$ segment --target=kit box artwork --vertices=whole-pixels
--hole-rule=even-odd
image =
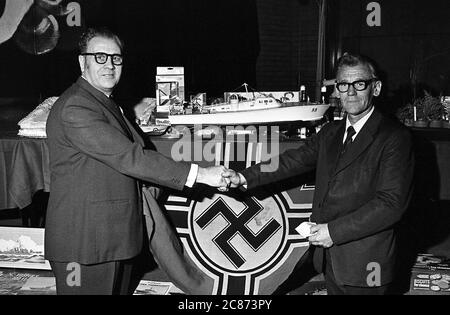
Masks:
[[[434,256],[430,254],[419,254],[412,270],[410,286],[410,294],[415,295],[432,295],[430,294],[450,295],[450,259]]]
[[[180,103],[182,104],[185,99],[184,67],[157,67],[156,78],[156,97],[158,106],[175,105]]]

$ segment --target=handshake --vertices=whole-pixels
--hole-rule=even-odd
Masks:
[[[226,167],[222,166],[214,166],[205,168],[199,167],[196,182],[201,183],[208,185],[212,187],[217,187],[219,191],[224,192],[228,191],[230,187],[231,188],[235,188],[247,184],[246,180],[243,175],[231,169],[227,169]]]

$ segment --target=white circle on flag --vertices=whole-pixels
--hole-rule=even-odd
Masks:
[[[243,273],[254,272],[270,264],[280,253],[286,242],[287,227],[286,216],[279,203],[272,197],[261,200],[251,197],[254,202],[249,201],[255,208],[255,201],[258,205],[258,210],[249,215],[249,210],[246,204],[226,195],[217,194],[209,198],[205,198],[200,202],[195,203],[191,211],[189,222],[193,240],[198,252],[203,256],[204,261],[214,268],[231,273]],[[198,221],[201,217],[208,214],[209,220]],[[207,213],[212,210],[214,214]],[[235,221],[232,223],[228,218]]]

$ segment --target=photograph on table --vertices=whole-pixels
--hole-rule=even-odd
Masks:
[[[40,228],[3,227],[0,227],[0,268],[17,268],[30,269],[51,270],[49,262],[44,257],[44,229]]]

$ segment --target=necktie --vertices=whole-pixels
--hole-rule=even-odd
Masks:
[[[347,135],[345,140],[343,146],[341,153],[342,154],[344,154],[348,148],[351,143],[353,142],[352,139],[352,138],[356,133],[355,129],[351,126],[350,125],[347,129]]]

